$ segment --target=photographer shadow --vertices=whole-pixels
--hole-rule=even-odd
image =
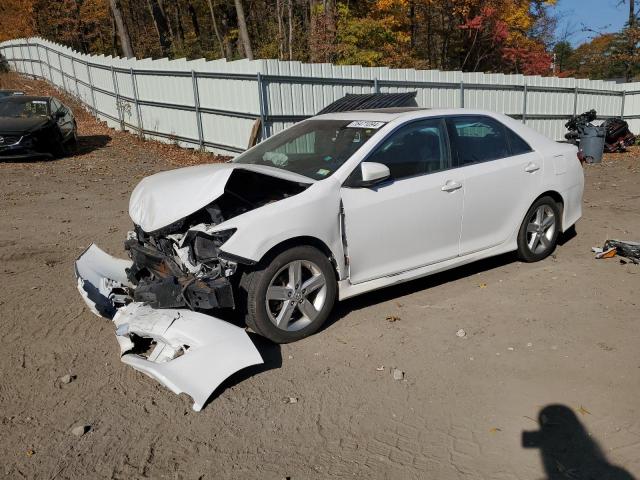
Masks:
[[[625,470],[609,463],[597,442],[591,438],[573,411],[564,405],[549,405],[541,410],[538,417],[540,425],[540,430],[533,432],[522,432],[522,443],[524,448],[539,448],[547,480],[587,479],[610,480],[634,480],[633,476]]]

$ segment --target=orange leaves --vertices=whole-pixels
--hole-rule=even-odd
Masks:
[[[33,0],[3,0],[0,4],[0,41],[3,41],[15,38],[30,36],[34,34],[35,30],[33,22]]]

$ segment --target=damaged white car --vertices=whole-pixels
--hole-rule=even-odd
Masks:
[[[95,313],[115,320],[127,362],[158,379],[174,391],[192,393],[201,372],[223,365],[224,375],[261,360],[245,332],[210,315],[223,309],[240,309],[249,328],[277,343],[296,341],[317,331],[329,316],[335,301],[516,249],[522,261],[540,261],[553,251],[559,233],[571,227],[581,216],[583,174],[576,147],[552,141],[507,116],[482,111],[399,108],[326,114],[304,121],[260,143],[231,162],[191,167],[156,174],[141,181],[131,196],[129,211],[134,227],[124,245],[130,259],[119,261],[92,245],[75,263],[80,292]],[[151,340],[153,351],[143,357],[135,343]],[[218,385],[212,379],[202,391],[211,391]]]

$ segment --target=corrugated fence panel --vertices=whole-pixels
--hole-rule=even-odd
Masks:
[[[10,40],[0,44],[0,50],[14,69],[25,74],[40,77],[76,97],[91,111],[113,128],[122,128],[166,142],[228,154],[235,154],[244,150],[256,118],[264,119],[263,134],[276,134],[302,118],[311,116],[332,102],[350,93],[362,94],[376,91],[393,93],[416,91],[418,105],[430,108],[448,108],[461,107],[490,110],[510,115],[551,138],[562,139],[565,132],[564,124],[572,114],[595,108],[600,117],[620,116],[623,112],[634,131],[640,130],[640,83],[617,85],[611,82],[535,76],[450,72],[347,65],[311,64],[273,60],[239,61],[213,60],[126,59],[81,54],[59,44],[38,38]]]

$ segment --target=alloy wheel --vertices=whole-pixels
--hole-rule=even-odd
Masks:
[[[556,229],[556,216],[552,208],[548,205],[540,205],[531,216],[527,225],[526,234],[527,245],[531,253],[538,255],[551,248]]]
[[[296,331],[306,327],[317,318],[325,304],[327,293],[327,282],[323,273],[315,263],[307,260],[295,260],[282,267],[273,277],[269,283],[266,293],[265,303],[268,316],[271,321],[277,328],[288,331]]]

